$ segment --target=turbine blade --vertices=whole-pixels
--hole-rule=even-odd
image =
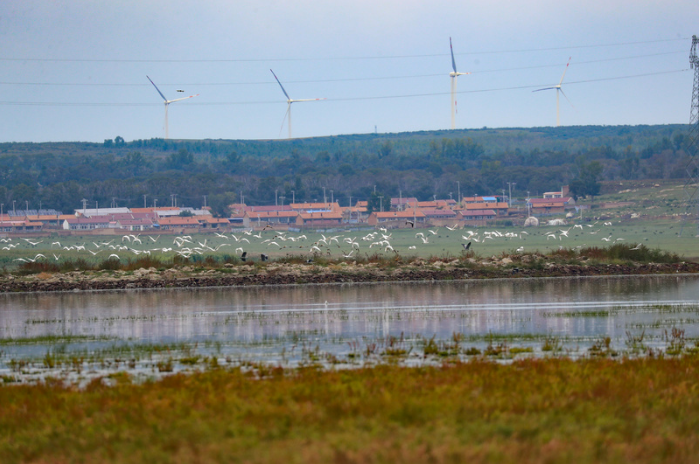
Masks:
[[[457,72],[456,65],[454,57],[453,49],[452,45],[451,36],[450,39],[450,48],[452,63],[453,70],[455,73]]]
[[[154,82],[147,76],[148,79],[156,89],[157,91],[164,100],[165,101],[167,102],[168,101],[166,97],[163,94],[158,88]]]
[[[567,70],[570,62],[571,60],[571,56],[568,61],[564,71],[561,78],[559,85],[563,84],[562,83]]]
[[[284,124],[290,111],[291,107],[291,102],[289,105],[288,103],[288,108],[286,112],[285,113],[278,136],[278,137],[281,136],[281,133],[284,127]]]
[[[565,94],[563,90],[560,87],[559,90],[560,90],[562,94],[566,99],[572,107],[573,108],[575,108],[571,101],[568,98]]]
[[[199,94],[195,94],[190,96],[177,99],[167,101],[170,103],[184,100],[195,97],[201,95]]]
[[[290,100],[290,102],[301,102],[318,101],[325,100],[328,98],[317,98],[313,99],[300,99]]]
[[[536,89],[538,90],[534,90],[531,92],[538,92],[544,90],[555,89],[558,87],[545,87],[547,88]]]
[[[291,99],[284,88],[279,80],[271,68],[270,70],[271,72],[280,86],[283,92],[289,101]]]

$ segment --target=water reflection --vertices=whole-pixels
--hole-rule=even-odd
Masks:
[[[210,340],[249,342],[262,339],[307,336],[316,341],[325,342],[363,337],[383,337],[402,334],[448,337],[456,331],[467,335],[494,333],[547,333],[571,337],[607,335],[620,338],[631,326],[642,327],[659,322],[661,315],[654,312],[635,310],[638,305],[698,303],[698,276],[650,276],[646,277],[604,277],[407,283],[391,284],[303,285],[299,286],[213,289],[0,295],[0,335],[4,338],[33,337],[50,334],[93,335],[152,342]],[[672,314],[689,338],[698,336],[697,313]],[[616,313],[605,317],[555,317],[560,312],[603,310],[617,307]]]

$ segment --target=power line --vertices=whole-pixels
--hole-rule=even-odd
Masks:
[[[162,106],[162,103],[136,103],[102,102],[96,103],[82,102],[24,102],[0,101],[0,105],[13,106],[56,106],[77,107],[81,106],[92,107],[106,106],[121,107],[149,107]],[[621,76],[574,81],[567,82],[566,86],[589,83],[620,80],[688,72],[689,68],[685,69]],[[450,95],[449,91],[430,93],[395,95],[368,97],[328,98],[324,101],[351,101],[374,100],[439,96]],[[282,100],[269,100],[267,101],[223,102],[196,102],[188,103],[188,106],[218,106],[264,104],[279,104]],[[538,88],[549,84],[532,84],[528,85],[494,88],[459,91],[458,94],[466,94],[529,89]]]
[[[393,76],[363,77],[347,78],[302,80],[292,81],[285,81],[285,83],[293,84],[298,83],[314,83],[347,82],[405,79],[433,77],[444,77],[446,73],[432,73],[430,74],[424,74]],[[134,83],[62,83],[40,82],[0,82],[0,85],[46,86],[47,86],[116,87],[150,87],[150,84]],[[677,54],[685,54],[685,51],[676,51],[674,52],[668,52],[593,60],[573,62],[572,66],[627,60]],[[225,86],[248,85],[276,85],[274,81],[265,81],[231,82],[225,83],[180,83],[160,84],[164,86]],[[482,74],[525,70],[532,69],[541,69],[561,67],[561,63],[553,64],[506,68],[489,70],[471,71],[470,74]]]
[[[56,62],[103,62],[126,63],[201,63],[234,62],[278,62],[360,60],[406,59],[417,58],[446,57],[451,55],[446,53],[436,54],[396,55],[372,56],[357,56],[306,58],[258,58],[254,59],[248,58],[218,59],[126,59],[102,58],[98,59],[80,58],[22,58],[0,57],[0,61]],[[516,53],[595,48],[646,44],[685,41],[689,38],[677,38],[675,39],[662,39],[646,41],[612,43],[606,44],[577,45],[573,46],[523,49],[455,53],[460,56]]]

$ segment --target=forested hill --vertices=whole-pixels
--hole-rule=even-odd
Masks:
[[[168,140],[158,139],[126,141],[120,136],[97,143],[68,142],[56,143],[0,143],[0,202],[10,206],[13,201],[31,209],[52,208],[69,212],[79,207],[83,198],[101,205],[143,206],[145,194],[147,203],[170,204],[173,194],[177,195],[179,205],[200,206],[207,195],[208,204],[223,214],[225,205],[240,200],[241,193],[248,204],[274,204],[276,194],[279,201],[322,201],[324,188],[328,199],[333,195],[342,205],[368,198],[375,191],[382,196],[414,196],[421,200],[456,197],[458,190],[464,195],[498,194],[515,182],[515,196],[557,189],[564,184],[585,185],[580,181],[649,178],[684,178],[688,159],[688,125],[661,125],[657,126],[593,126],[489,129],[352,135],[269,141],[228,140]]]

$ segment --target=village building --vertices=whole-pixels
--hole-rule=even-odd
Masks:
[[[458,216],[456,212],[450,209],[435,209],[421,208],[420,210],[428,221],[435,223],[434,221],[447,220],[454,220]]]
[[[155,228],[155,223],[150,219],[144,219],[121,219],[117,220],[117,228],[124,229],[130,231],[142,231]]]
[[[486,201],[488,202],[470,203],[466,204],[462,210],[462,211],[489,210],[493,210],[497,216],[507,216],[509,208],[507,202],[496,202]],[[489,198],[488,196],[483,198]]]
[[[94,215],[96,216],[84,217],[71,217],[64,220],[62,228],[65,230],[79,231],[83,231],[99,229],[117,228],[117,222],[115,221],[109,216],[99,215],[101,216]]]
[[[367,223],[370,225],[381,225],[395,227],[406,227],[413,223],[414,226],[426,222],[426,217],[420,209],[411,209],[404,211],[372,212],[369,216]]]
[[[196,217],[192,216],[181,216],[176,216],[159,218],[157,223],[160,228],[164,230],[179,229],[200,229],[201,227],[200,223]]]
[[[23,216],[22,218],[15,216],[11,217],[4,214],[0,219],[0,232],[32,232],[41,231],[43,227],[43,223],[36,221],[32,221]]]
[[[119,208],[89,208],[75,209],[75,216],[82,216],[88,218],[98,216],[103,216],[113,214],[131,213],[131,209],[124,207]]]
[[[574,208],[576,204],[575,200],[571,197],[565,197],[563,198],[532,198],[527,201],[527,205],[530,211],[533,216],[539,216],[557,214],[562,214],[566,212],[566,209]]]
[[[418,204],[417,198],[413,197],[404,198],[400,197],[398,198],[391,198],[391,202],[390,207],[392,210],[401,211],[414,207]]]
[[[194,216],[199,222],[201,227],[208,230],[213,229],[221,229],[226,227],[230,225],[229,220],[224,218],[216,218],[211,215],[201,215],[199,216]]]
[[[491,204],[498,203],[498,199],[494,196],[474,196],[470,197],[462,197],[462,204],[476,204],[487,203]]]
[[[563,186],[560,191],[549,192],[545,192],[543,195],[544,200],[545,199],[560,198],[566,198],[569,194],[569,186],[567,185],[568,186]]]
[[[257,211],[259,212],[247,211],[244,213],[242,225],[247,228],[260,228],[269,225],[285,225],[296,224],[299,213],[290,209],[285,211]]]
[[[300,212],[296,220],[296,225],[304,227],[320,227],[337,226],[341,224],[343,217],[341,212]]]
[[[497,213],[492,209],[466,209],[461,211],[460,212],[460,219],[465,225],[476,226],[486,226],[488,221],[495,219],[497,217]]]
[[[342,207],[341,212],[344,222],[354,224],[358,223],[365,222],[368,216],[367,209],[366,207]]]
[[[314,213],[317,212],[341,212],[341,207],[337,202],[317,203],[294,203],[290,205],[291,209],[298,212]]]

